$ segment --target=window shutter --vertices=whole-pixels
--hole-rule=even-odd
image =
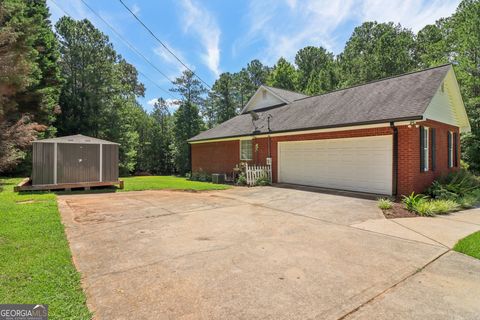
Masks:
[[[452,146],[451,145],[451,134],[449,130],[447,133],[447,139],[448,143],[447,147],[448,159],[448,166],[449,168],[452,166],[450,165],[452,160],[451,157],[451,153],[450,151]]]
[[[430,130],[431,138],[431,167],[432,171],[434,171],[436,167],[436,132],[435,128],[431,128]]]
[[[424,151],[424,130],[423,126],[421,126],[419,127],[420,133],[420,172],[424,172]]]
[[[458,135],[455,131],[453,134],[453,140],[454,146],[453,150],[454,154],[454,161],[453,163],[456,168],[458,165]]]

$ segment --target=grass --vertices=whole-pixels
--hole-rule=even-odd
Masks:
[[[478,259],[480,259],[480,231],[478,231],[462,239],[454,246],[454,250],[458,252],[460,252]]]
[[[90,319],[92,315],[86,305],[86,299],[80,284],[80,275],[73,265],[71,255],[59,214],[55,194],[50,192],[14,193],[13,186],[19,183],[23,178],[5,179],[0,178],[0,245],[0,304],[16,303],[49,304],[49,319]],[[188,180],[184,178],[169,176],[144,176],[122,178],[125,182],[125,189],[119,191],[152,190],[166,189],[175,190],[218,190],[230,188],[229,186]],[[92,192],[104,192],[109,190],[92,190]]]
[[[80,284],[80,275],[76,270],[72,262],[71,255],[57,207],[56,196],[51,193],[44,193],[18,194],[13,192],[13,186],[22,179],[0,179],[0,188],[4,188],[0,193],[0,304],[14,303],[49,304],[49,319],[90,319],[91,315],[86,305],[86,300]]]
[[[208,182],[190,181],[183,177],[167,176],[137,176],[133,177],[127,177],[121,178],[124,182],[124,187],[123,191],[157,190],[165,189],[172,190],[193,190],[197,191],[216,190],[222,190],[231,188],[227,185],[210,183]]]

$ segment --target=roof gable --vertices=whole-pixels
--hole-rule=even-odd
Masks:
[[[440,85],[437,91],[424,112],[424,118],[445,123],[459,127],[461,132],[470,132],[471,128],[458,85],[453,68],[451,68]]]
[[[298,99],[304,98],[309,96],[303,94],[287,90],[261,85],[247,103],[241,113],[244,113],[252,111],[280,105],[290,103]]]

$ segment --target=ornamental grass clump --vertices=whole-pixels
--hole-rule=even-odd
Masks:
[[[386,198],[380,198],[379,200],[378,198],[377,204],[378,208],[380,208],[382,210],[388,210],[393,208],[393,203],[390,199]]]

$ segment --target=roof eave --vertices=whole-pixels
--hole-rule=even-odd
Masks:
[[[335,125],[323,126],[304,128],[299,128],[288,130],[282,130],[256,133],[235,135],[214,137],[213,138],[199,139],[191,139],[187,140],[188,143],[197,142],[204,142],[212,140],[223,139],[235,138],[255,136],[257,135],[272,134],[287,133],[299,131],[311,131],[323,129],[342,128],[346,127],[368,125],[377,124],[381,124],[383,123],[388,124],[401,121],[406,121],[423,120],[423,115],[418,115],[416,116],[406,117],[387,119],[359,122],[340,124],[342,125]]]

